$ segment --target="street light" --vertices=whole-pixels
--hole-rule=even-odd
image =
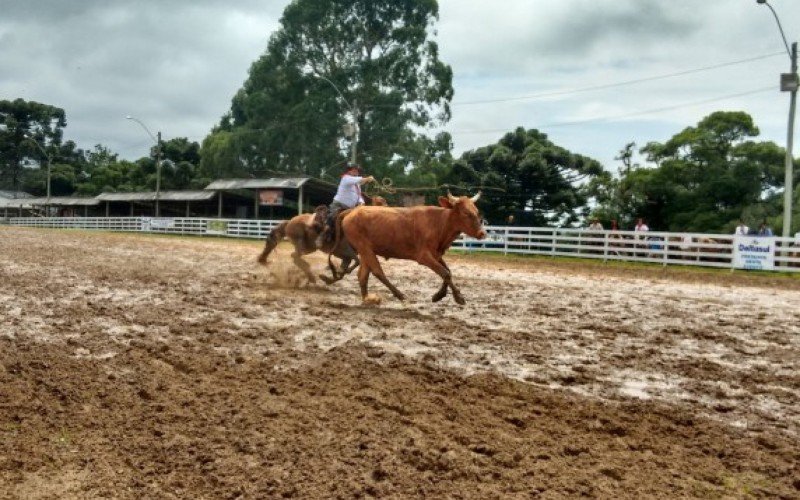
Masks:
[[[337,92],[344,101],[348,108],[349,108],[352,115],[352,122],[348,124],[348,128],[345,130],[345,134],[352,137],[351,148],[351,164],[355,165],[357,162],[357,146],[359,130],[357,121],[358,113],[358,109],[349,102],[338,87],[329,79],[320,75],[318,77],[331,85]]]
[[[49,208],[51,196],[51,170],[52,160],[50,156],[34,138],[26,134],[24,140],[34,144],[45,157],[47,162],[47,170],[46,193],[46,210],[49,216]]]
[[[756,0],[758,4],[765,4],[771,11],[776,21],[790,60],[790,73],[781,74],[781,91],[790,91],[790,104],[787,131],[787,143],[785,159],[785,182],[783,227],[782,236],[786,238],[790,237],[792,212],[793,178],[793,158],[792,154],[794,129],[794,120],[798,85],[797,66],[797,42],[792,43],[791,50],[787,41],[781,24],[777,14],[771,5],[765,0]]]
[[[155,202],[155,216],[160,217],[160,195],[161,173],[161,132],[157,131],[157,137],[153,135],[143,122],[136,118],[127,114],[126,119],[137,122],[153,140],[156,144],[156,169],[157,173]]]

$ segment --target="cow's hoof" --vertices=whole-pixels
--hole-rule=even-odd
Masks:
[[[382,304],[382,296],[375,294],[367,294],[362,300],[363,305],[368,306],[376,306]]]
[[[325,283],[329,285],[330,285],[336,282],[337,280],[333,278],[321,274],[317,276]]]
[[[460,293],[454,293],[454,299],[458,305],[465,305],[466,303],[465,299],[463,297]]]
[[[445,291],[441,291],[436,293],[432,296],[432,302],[439,302],[446,296],[447,292],[445,289]]]

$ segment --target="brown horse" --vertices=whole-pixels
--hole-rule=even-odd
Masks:
[[[310,266],[302,257],[321,249],[326,253],[331,253],[333,242],[323,245],[320,249],[317,245],[317,239],[324,230],[329,208],[323,204],[315,209],[314,213],[301,214],[279,224],[270,232],[266,239],[264,248],[256,261],[266,266],[268,256],[284,238],[290,239],[294,247],[292,258],[294,263],[306,276],[311,283],[316,283],[316,277],[312,274]],[[359,265],[358,257],[348,248],[338,248],[332,253],[337,257],[344,259],[353,259],[353,263],[340,273],[333,271],[333,278],[321,275],[319,277],[329,284],[341,279]],[[384,198],[379,196],[373,196],[370,200],[372,206],[387,206],[388,204]]]

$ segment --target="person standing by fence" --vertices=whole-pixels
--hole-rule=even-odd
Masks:
[[[643,233],[649,231],[649,227],[643,218],[638,218],[634,230],[637,233]],[[637,247],[642,248],[647,248],[647,243],[638,243],[640,241],[645,241],[646,237],[643,235],[637,235],[636,237],[637,243]],[[642,254],[637,254],[637,256],[642,256]]]
[[[734,235],[748,235],[750,230],[750,229],[747,225],[746,226],[742,220],[739,220],[735,230]]]

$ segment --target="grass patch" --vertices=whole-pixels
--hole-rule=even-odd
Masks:
[[[449,251],[448,255],[467,262],[480,262],[534,269],[561,270],[591,274],[620,275],[659,278],[667,277],[690,281],[701,281],[759,286],[782,286],[800,289],[800,272],[770,271],[760,271],[672,264],[665,266],[659,263],[596,259],[581,257],[553,256],[536,254],[504,254],[500,252],[487,251],[473,252],[457,249]]]

